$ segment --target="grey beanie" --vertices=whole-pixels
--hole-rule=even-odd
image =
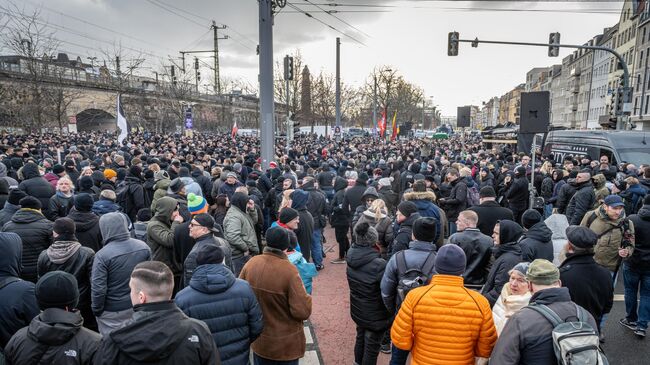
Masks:
[[[355,226],[356,243],[361,246],[373,246],[377,243],[379,238],[377,230],[368,223],[366,222],[361,222]]]

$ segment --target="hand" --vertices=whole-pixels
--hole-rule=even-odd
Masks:
[[[180,211],[176,210],[172,213],[172,221],[176,221],[177,222],[182,223],[184,220],[182,216],[179,212]]]
[[[618,253],[620,257],[625,258],[629,256],[629,252],[628,248],[619,248]]]
[[[253,200],[251,199],[250,198],[247,204],[247,209],[249,210],[253,210],[255,208],[255,204]]]

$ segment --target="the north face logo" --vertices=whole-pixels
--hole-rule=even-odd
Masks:
[[[63,352],[65,353],[64,354],[69,357],[77,357],[77,352],[74,350],[67,350]]]
[[[193,335],[187,339],[189,340],[189,341],[194,343],[198,343],[199,341],[199,339],[197,335]]]

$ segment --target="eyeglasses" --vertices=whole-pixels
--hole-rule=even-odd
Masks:
[[[190,227],[203,227],[202,225],[194,223],[190,223]]]

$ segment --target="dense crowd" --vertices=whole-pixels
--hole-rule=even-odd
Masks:
[[[339,140],[302,134],[287,148],[278,138],[273,162],[263,169],[257,137],[203,134],[167,135],[148,133],[130,135],[125,144],[118,145],[113,134],[89,133],[66,135],[1,135],[0,154],[0,364],[173,364],[248,364],[297,364],[306,349],[303,321],[311,317],[313,280],[326,265],[346,264],[350,296],[350,314],[357,327],[353,363],[360,365],[375,364],[380,351],[391,354],[391,364],[405,364],[410,355],[413,364],[553,364],[568,352],[582,364],[604,360],[599,343],[607,340],[602,330],[613,303],[613,289],[621,273],[625,289],[626,316],[617,320],[641,339],[646,333],[650,308],[650,165],[611,164],[606,154],[596,160],[568,157],[558,163],[549,157],[513,153],[510,148],[485,149],[477,137],[457,135],[447,140],[414,139],[387,141],[365,139]],[[334,231],[339,253],[327,263],[323,246],[328,224]],[[571,340],[577,322],[584,331],[580,345]]]

